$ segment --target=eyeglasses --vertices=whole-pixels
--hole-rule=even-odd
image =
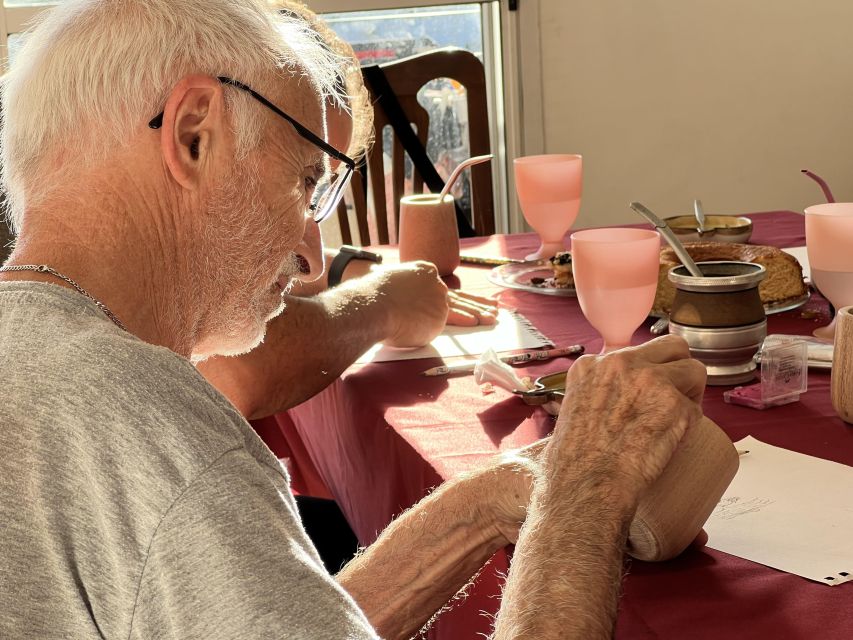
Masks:
[[[319,223],[327,218],[337,207],[350,182],[356,166],[355,161],[333,147],[279,108],[263,96],[241,82],[223,76],[217,78],[221,83],[232,86],[248,93],[259,102],[279,116],[288,121],[299,135],[321,149],[325,153],[340,162],[342,166],[329,179],[325,179],[316,186],[310,207],[314,221]],[[147,124],[152,129],[158,129],[162,127],[164,112],[161,112]]]

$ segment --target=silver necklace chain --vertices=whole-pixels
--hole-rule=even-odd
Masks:
[[[34,271],[40,273],[47,273],[66,282],[81,294],[89,299],[114,323],[122,330],[127,331],[126,327],[123,324],[107,306],[92,296],[76,282],[70,278],[60,273],[47,265],[12,265],[0,267],[0,272],[29,271]]]

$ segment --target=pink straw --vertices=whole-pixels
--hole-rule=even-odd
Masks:
[[[836,202],[836,201],[826,181],[816,174],[807,169],[802,169],[801,172],[807,176],[815,181],[819,185],[823,192],[826,198],[828,203],[832,203]]]

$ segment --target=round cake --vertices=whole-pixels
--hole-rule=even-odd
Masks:
[[[808,292],[803,279],[802,268],[794,257],[775,247],[758,245],[711,243],[684,243],[688,253],[695,262],[714,261],[731,261],[756,263],[766,267],[766,276],[759,286],[759,294],[764,304],[781,304],[801,298]],[[667,279],[670,269],[681,264],[676,254],[669,246],[661,250],[659,274],[657,290],[652,312],[658,315],[668,314],[671,309],[675,294],[675,286]]]

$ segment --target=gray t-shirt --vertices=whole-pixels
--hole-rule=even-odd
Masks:
[[[199,375],[191,364],[165,348],[149,345],[115,327],[87,298],[59,286],[33,282],[0,282],[0,603],[0,638],[220,639],[287,638],[312,640],[377,638],[365,617],[348,595],[327,574],[300,523],[284,469],[235,409]]]

